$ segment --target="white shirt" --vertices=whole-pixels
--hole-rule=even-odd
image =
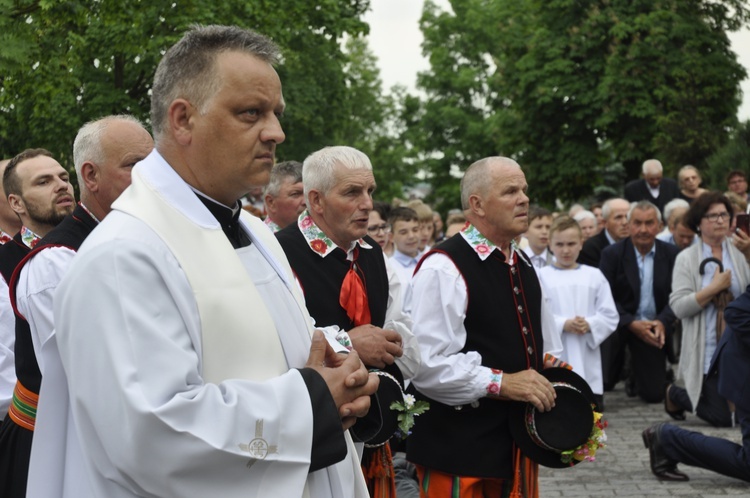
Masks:
[[[579,265],[576,269],[564,270],[551,265],[539,271],[538,275],[554,318],[556,333],[561,335],[563,346],[561,359],[571,365],[575,371],[585,379],[595,394],[603,394],[603,389],[600,344],[616,330],[619,321],[619,317],[608,282],[599,269],[585,265]],[[567,332],[562,329],[566,321],[577,316],[585,318],[591,328],[590,332],[582,335]]]
[[[3,277],[0,275],[0,422],[6,416],[11,403],[13,392],[16,382],[14,353],[15,335],[15,316],[10,301],[8,286]]]
[[[422,366],[413,381],[418,390],[436,401],[453,406],[472,403],[485,396],[491,379],[491,367],[481,366],[481,354],[475,351],[462,352],[467,340],[467,333],[464,324],[468,302],[468,293],[464,278],[448,255],[437,253],[426,259],[412,280],[414,300],[411,304],[414,333],[418,340],[422,354]],[[559,334],[553,334],[553,317],[547,310],[544,296],[542,302],[542,324],[545,352],[557,356],[563,350]],[[519,264],[525,264],[519,258]]]

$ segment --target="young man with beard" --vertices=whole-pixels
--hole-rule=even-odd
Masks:
[[[38,241],[60,222],[73,209],[74,201],[72,185],[68,182],[68,172],[44,149],[27,149],[10,160],[3,172],[3,185],[8,204],[20,220],[20,229],[11,240],[0,247],[0,324],[1,358],[3,384],[8,384],[10,388],[0,391],[0,419],[5,416],[11,403],[15,381],[14,364],[15,320],[9,299],[8,284],[16,266]]]

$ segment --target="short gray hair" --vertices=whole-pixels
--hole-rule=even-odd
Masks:
[[[628,222],[630,221],[633,211],[637,209],[641,211],[654,210],[658,220],[661,224],[662,220],[662,216],[660,211],[657,206],[646,200],[642,200],[637,202],[632,203],[630,208],[628,212],[627,218]]]
[[[588,210],[584,209],[575,214],[573,218],[577,223],[586,219],[591,219],[596,220],[596,217],[594,213]]]
[[[96,164],[100,164],[107,160],[101,145],[101,140],[105,130],[112,123],[116,121],[123,121],[130,122],[144,128],[143,122],[132,116],[123,114],[107,116],[84,124],[79,130],[75,138],[73,146],[73,161],[79,187],[82,191],[84,187],[82,176],[82,165],[88,161]]]
[[[466,170],[460,184],[461,204],[462,210],[470,209],[469,198],[475,194],[485,195],[488,187],[488,169],[490,165],[496,162],[511,164],[517,166],[520,170],[520,165],[512,159],[500,156],[491,156],[479,160],[471,164]]]
[[[297,183],[302,181],[302,172],[303,164],[297,161],[284,161],[274,165],[270,173],[270,178],[269,183],[265,189],[264,194],[269,194],[274,197],[278,196],[282,185],[286,179],[290,179],[292,184]]]
[[[611,213],[612,209],[612,205],[614,202],[621,201],[627,203],[626,199],[618,198],[613,198],[606,200],[602,206],[602,219],[607,220]]]
[[[654,172],[663,173],[663,167],[660,161],[656,159],[647,159],[642,165],[642,171],[643,175]]]
[[[372,171],[372,165],[367,155],[357,149],[347,146],[330,146],[312,153],[303,161],[304,195],[307,202],[310,190],[316,190],[325,195],[335,184],[335,178],[334,169],[338,163],[351,170],[366,169]]]
[[[665,205],[663,215],[664,219],[669,220],[673,211],[678,208],[682,208],[689,209],[690,205],[686,200],[679,198],[675,198],[669,202]]]
[[[168,109],[172,102],[179,98],[185,98],[202,113],[210,99],[218,89],[220,81],[215,70],[216,59],[219,54],[229,51],[244,52],[254,56],[267,63],[275,64],[281,55],[278,46],[264,35],[234,26],[207,25],[209,26],[193,25],[178,42],[168,50],[157,67],[152,88],[151,107],[151,122],[155,140],[159,138],[165,129]]]

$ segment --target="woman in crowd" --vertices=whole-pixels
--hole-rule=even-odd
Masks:
[[[685,388],[669,384],[666,389],[665,409],[669,415],[678,420],[684,419],[684,411],[694,411],[699,417],[716,426],[731,426],[731,415],[727,402],[718,394],[715,376],[708,376],[708,368],[714,351],[724,328],[723,307],[745,289],[750,281],[750,269],[744,256],[728,239],[733,217],[733,206],[723,193],[711,191],[702,195],[693,202],[684,219],[687,225],[698,234],[700,241],[682,251],[676,259],[670,298],[670,304],[677,318],[682,320],[682,344],[679,363],[680,377],[684,380]],[[702,265],[710,257],[713,261]]]

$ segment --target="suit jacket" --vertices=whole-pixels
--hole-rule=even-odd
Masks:
[[[577,263],[584,264],[598,268],[600,263],[600,256],[603,249],[611,244],[610,243],[606,235],[606,228],[600,231],[600,233],[590,238],[584,242],[582,249],[577,260]]]
[[[623,329],[635,320],[640,301],[640,293],[641,283],[634,245],[629,237],[619,242],[611,245],[602,251],[600,269],[609,282],[620,318],[618,329]],[[669,297],[671,292],[672,272],[675,260],[680,250],[675,246],[655,239],[653,293],[657,315],[656,319],[660,320],[664,325],[667,336],[671,335],[672,329],[676,318],[669,304]]]
[[[664,206],[679,195],[679,188],[677,182],[669,178],[663,178],[660,184],[659,191],[659,197],[655,199],[651,194],[649,187],[645,179],[634,180],[625,185],[624,196],[628,202],[637,202],[643,200],[651,202],[658,207],[659,211],[663,213]]]
[[[726,307],[724,314],[727,326],[721,338],[713,357],[710,372],[718,372],[719,378],[718,385],[719,393],[724,397],[732,401],[740,408],[745,411],[750,411],[750,347],[750,285],[745,292]]]

